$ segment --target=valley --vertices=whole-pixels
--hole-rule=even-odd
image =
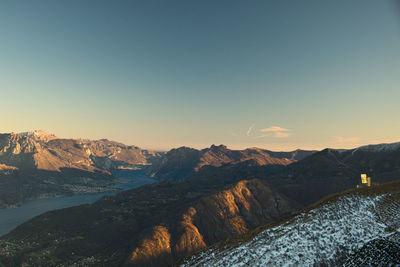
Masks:
[[[19,206],[7,209],[0,210],[0,236],[2,236],[26,221],[45,212],[79,205],[92,203],[107,195],[113,195],[123,191],[141,186],[150,183],[156,182],[157,181],[144,175],[142,171],[132,170],[118,170],[112,172],[113,176],[121,179],[124,183],[112,185],[112,187],[104,188],[99,192],[83,191],[82,194],[77,193],[70,196],[48,197],[25,201]]]

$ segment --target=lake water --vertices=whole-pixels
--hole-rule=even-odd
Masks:
[[[6,234],[19,225],[36,216],[48,211],[70,207],[85,204],[92,203],[98,200],[105,195],[113,195],[119,192],[141,186],[147,184],[157,182],[156,180],[144,175],[143,171],[123,170],[113,171],[113,175],[118,178],[129,180],[130,182],[116,185],[117,187],[122,189],[118,191],[106,192],[93,194],[79,195],[31,200],[25,202],[21,205],[15,208],[5,209],[0,209],[0,236]]]

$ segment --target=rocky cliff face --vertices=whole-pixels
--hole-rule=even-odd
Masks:
[[[94,171],[95,167],[91,165],[91,160],[79,145],[78,141],[74,140],[58,139],[53,139],[47,142],[40,139],[34,139],[26,135],[16,134],[12,133],[10,134],[4,134],[0,135],[0,162],[17,167],[22,171],[33,171],[37,170],[58,171],[62,168],[73,168]]]
[[[93,141],[89,140],[82,140],[81,143],[82,147],[84,148],[97,167],[108,169],[131,168],[141,168],[152,163],[156,159],[162,155],[162,153],[148,150],[144,150],[138,147],[125,145],[121,143],[116,142],[105,139]]]
[[[249,230],[268,222],[274,221],[289,215],[296,210],[296,205],[284,197],[273,191],[267,186],[259,180],[244,180],[233,185],[228,189],[204,197],[189,206],[176,222],[168,227],[157,226],[152,230],[149,238],[143,239],[138,247],[134,249],[126,265],[138,266],[142,264],[148,266],[152,264],[148,259],[157,259],[160,255],[162,264],[174,262],[177,259],[191,255],[195,252],[205,248],[210,245],[227,238],[248,232]],[[151,266],[160,266],[156,264]],[[162,227],[163,231],[159,231]],[[154,255],[156,250],[157,255]]]
[[[171,251],[171,235],[167,227],[163,226],[155,226],[152,230],[150,236],[143,239],[138,247],[134,249],[129,257],[127,265],[146,266],[156,266],[169,265],[173,263]]]
[[[6,164],[10,166],[20,167],[23,169],[30,169],[35,167],[35,163],[33,159],[33,154],[38,152],[41,148],[40,144],[36,143],[34,140],[27,137],[12,133],[10,134],[0,134],[0,163]]]
[[[149,164],[156,158],[160,156],[160,153],[141,149],[134,146],[129,146],[116,142],[105,139],[98,140],[64,139],[60,139],[53,135],[48,134],[42,131],[34,131],[30,132],[18,134],[13,133],[0,135],[0,163],[17,166],[22,169],[29,168],[54,171],[58,171],[62,168],[71,168],[82,169],[90,171],[97,169],[107,170],[121,168],[135,168],[142,167]]]
[[[40,131],[33,131],[19,134],[14,133],[6,134],[0,134],[0,164],[8,167],[8,171],[0,171],[0,208],[16,204],[26,199],[46,195],[50,196],[64,194],[71,194],[71,185],[80,185],[88,187],[102,187],[110,185],[114,179],[109,171],[114,169],[125,168],[144,168],[160,155],[151,151],[143,150],[134,146],[127,146],[123,144],[103,139],[94,141],[88,140],[60,139],[53,135]]]
[[[219,167],[228,164],[239,164],[248,161],[252,161],[253,165],[263,166],[266,165],[280,165],[285,166],[302,159],[307,156],[312,154],[316,151],[304,151],[298,150],[291,152],[273,152],[257,148],[253,148],[242,150],[231,150],[223,145],[217,146],[213,145],[209,148],[200,150],[184,147],[172,150],[168,152],[158,160],[154,161],[153,165],[149,167],[147,173],[151,176],[163,180],[170,180],[177,181],[186,179],[204,167],[209,166]]]

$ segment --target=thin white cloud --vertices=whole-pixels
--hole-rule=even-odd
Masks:
[[[290,130],[277,126],[273,126],[259,130],[262,132],[286,132]]]
[[[270,126],[270,127],[259,130],[261,131],[259,132],[266,133],[255,137],[256,139],[268,137],[279,138],[286,138],[290,136],[289,129],[284,128],[277,126]]]
[[[246,136],[250,136],[253,129],[255,125],[253,122],[252,126],[251,124],[246,133]]]

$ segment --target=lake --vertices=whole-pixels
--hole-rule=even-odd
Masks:
[[[131,170],[120,170],[118,171],[113,171],[113,175],[118,178],[128,180],[129,182],[114,186],[122,189],[120,190],[93,194],[77,195],[61,197],[47,198],[26,201],[16,208],[4,209],[0,209],[0,236],[6,234],[19,225],[36,216],[48,211],[70,207],[85,204],[89,204],[94,202],[106,195],[113,195],[119,192],[130,189],[139,187],[146,184],[157,182],[158,181],[145,175],[143,171]]]

